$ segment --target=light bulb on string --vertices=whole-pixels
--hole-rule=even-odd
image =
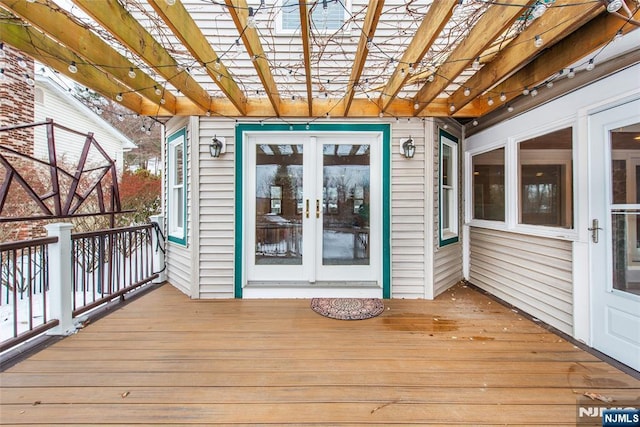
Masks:
[[[428,78],[427,77],[428,82],[433,82],[435,78],[434,74],[430,74]]]
[[[416,102],[414,105],[414,109],[417,110],[420,108],[420,104]]]
[[[537,19],[541,17],[546,11],[547,10],[547,6],[543,3],[541,2],[537,2],[533,7],[531,12],[531,16],[533,19]]]
[[[368,38],[366,44],[366,48],[369,50],[371,50],[373,46],[373,43],[371,38]]]
[[[78,69],[75,61],[71,61],[71,62],[68,67],[68,71],[73,74],[77,73],[78,71]]]
[[[525,87],[522,92],[523,95],[525,96],[529,95],[530,91],[529,91],[528,87]]]
[[[24,58],[23,57],[19,57],[17,62],[20,67],[25,68],[27,67],[27,64]]]
[[[514,111],[514,107],[510,105],[507,107],[507,111],[511,113],[512,112]]]
[[[586,69],[588,71],[592,71],[595,67],[594,60],[593,58],[589,60]]]
[[[4,43],[0,42],[0,58],[4,58],[6,55],[5,51],[4,50]]]
[[[34,81],[33,79],[29,74],[25,74],[25,81],[27,85],[32,86],[36,83]]]
[[[490,106],[492,106],[494,103],[494,101],[492,97],[489,97],[487,100],[487,104]]]
[[[537,49],[538,48],[542,47],[543,43],[543,40],[540,35],[536,35],[534,41],[534,45]]]
[[[322,3],[323,10],[322,11],[322,15],[325,20],[328,16],[328,2],[327,0],[323,0]]]
[[[117,100],[115,101],[121,102],[123,101],[123,97],[122,93],[118,93],[115,98]]]
[[[159,96],[162,94],[162,93],[161,89],[154,85],[154,93]]]
[[[472,66],[472,68],[477,71],[478,70],[480,69],[480,57],[478,57],[473,61]]]
[[[240,53],[241,51],[240,39],[236,39],[234,45],[236,53]]]
[[[548,83],[546,84],[547,88],[552,88],[554,86],[554,82],[550,80],[551,81],[546,82]]]
[[[214,63],[214,67],[216,70],[220,70],[221,65],[219,57],[218,59],[217,57]]]
[[[534,89],[531,90],[530,95],[533,97],[537,96],[538,92],[538,90],[534,88]]]
[[[124,118],[123,114],[119,114],[118,116],[118,120],[121,122],[125,121],[124,120]]]
[[[128,77],[132,79],[134,79],[136,76],[136,74],[133,68],[134,67],[130,67],[129,71],[128,72]]]
[[[5,72],[4,68],[0,68],[0,81],[4,80],[5,76]]]
[[[456,109],[455,105],[452,102],[449,107],[449,111],[452,112],[454,112]]]
[[[507,98],[506,94],[503,92],[501,92],[499,98],[501,102],[505,102]]]
[[[568,78],[571,79],[575,77],[575,70],[572,68],[571,67],[567,75]]]
[[[247,27],[250,28],[254,28],[256,27],[256,23],[254,13],[254,11],[252,7],[248,7],[248,12]]]
[[[163,98],[160,99],[160,104],[163,105],[166,103],[165,99]]]
[[[176,1],[177,0],[165,0],[165,1],[168,6],[172,6],[175,5]]]
[[[470,89],[465,87],[463,93],[465,97],[471,96],[470,95],[471,93]]]
[[[472,123],[473,126],[478,126],[479,123],[477,119],[474,119]]]

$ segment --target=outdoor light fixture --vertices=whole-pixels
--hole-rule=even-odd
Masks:
[[[401,139],[401,144],[402,154],[406,157],[404,158],[410,159],[414,157],[415,151],[415,145],[413,140],[410,136],[409,138],[403,141]]]
[[[214,158],[219,158],[222,153],[226,152],[226,145],[224,137],[220,137],[214,136],[211,141],[211,143],[209,147],[211,156]]]

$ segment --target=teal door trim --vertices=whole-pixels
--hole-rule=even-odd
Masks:
[[[248,124],[237,124],[235,134],[235,221],[234,296],[242,299],[243,287],[244,225],[243,217],[244,207],[244,151],[245,147],[244,136],[245,132],[307,132],[311,133],[326,132],[355,132],[380,133],[382,138],[382,250],[383,264],[382,268],[383,298],[387,299],[391,297],[391,128],[389,124],[338,124],[334,123],[326,124],[277,124],[252,123]]]

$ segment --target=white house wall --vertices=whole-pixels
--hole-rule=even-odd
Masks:
[[[565,127],[573,126],[574,144],[574,230],[520,226],[515,219],[511,224],[486,221],[482,224],[471,220],[471,208],[467,208],[467,219],[470,223],[469,280],[474,284],[585,342],[589,341],[589,279],[584,267],[588,262],[589,217],[587,184],[589,173],[587,151],[589,115],[640,95],[640,65],[635,65],[514,118],[500,123],[466,139],[466,183],[471,183],[471,154],[502,146],[506,147],[506,180],[513,179],[509,171],[517,158],[516,145],[519,141]],[[506,199],[507,217],[516,218],[517,195],[507,193]]]
[[[439,235],[440,221],[439,213],[440,209],[439,202],[439,150],[440,144],[438,132],[442,129],[458,139],[458,150],[459,156],[458,171],[463,170],[461,161],[463,152],[462,147],[463,139],[459,130],[449,126],[444,129],[444,124],[436,119],[431,130],[433,145],[433,167],[432,184],[433,188],[432,201],[433,210],[432,221],[433,234],[432,238],[433,264],[433,295],[426,295],[430,297],[435,297],[463,279],[462,245],[463,237],[461,232],[463,199],[462,198],[463,180],[458,176],[458,181],[459,231],[458,242],[448,244],[440,247]]]
[[[191,162],[192,145],[191,141],[192,133],[187,120],[184,118],[177,118],[168,123],[165,134],[169,136],[186,126],[187,171],[187,231],[186,246],[181,245],[167,240],[165,257],[167,280],[173,285],[184,293],[193,297],[192,286],[192,257],[193,253],[191,213],[192,188],[191,181],[192,177],[191,168]],[[164,190],[164,206],[167,206],[167,192]],[[167,189],[166,180],[168,174],[164,173],[164,188]],[[167,158],[165,149],[165,163],[164,170],[167,171]]]
[[[199,212],[195,219],[189,211],[189,242],[193,242],[194,233],[191,228],[198,227],[197,256],[190,250],[171,245],[170,259],[176,256],[177,260],[172,260],[170,269],[181,276],[169,273],[169,281],[188,292],[189,284],[184,281],[189,277],[188,260],[198,259],[198,267],[191,270],[191,277],[199,281],[199,298],[233,298],[234,291],[235,140],[235,120],[201,117],[191,123],[199,123],[197,133],[188,129],[188,134],[198,133],[197,156],[189,155],[190,159],[198,158],[199,173],[197,190],[190,189],[189,196],[196,190],[198,198],[197,208]],[[433,283],[430,254],[425,250],[432,247],[433,231],[424,224],[435,224],[431,215],[432,197],[431,192],[435,185],[427,175],[428,164],[433,162],[433,124],[429,121],[403,119],[390,121],[392,128],[391,208],[392,212],[392,298],[424,298],[433,296]],[[439,287],[440,292],[462,278],[459,245],[449,245],[457,249],[442,252],[438,265],[439,277],[446,281]],[[208,152],[212,136],[225,137],[227,153],[214,160]],[[417,145],[414,159],[405,159],[399,152],[400,141],[411,136]],[[167,135],[180,128],[174,125]],[[196,180],[190,175],[189,183],[193,184]],[[452,261],[454,257],[457,252],[459,259]]]
[[[85,107],[81,110],[70,104],[70,100],[53,91],[47,84],[38,82],[36,90],[42,90],[42,99],[38,95],[35,105],[35,121],[39,122],[51,117],[56,123],[81,133],[94,132],[94,138],[111,158],[116,161],[116,166],[120,172],[123,167],[123,145],[124,139],[118,139],[96,122],[95,114]],[[78,162],[86,137],[57,128],[54,128],[55,141],[57,154],[67,162]],[[45,126],[37,126],[35,132],[34,157],[43,159],[48,157],[47,135]],[[87,160],[89,164],[104,164],[103,158],[96,150],[92,149]]]

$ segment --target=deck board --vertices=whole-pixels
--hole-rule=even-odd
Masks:
[[[587,391],[625,402],[640,401],[640,381],[580,349],[536,323],[469,288],[458,286],[433,301],[385,300],[386,311],[378,317],[364,321],[336,321],[319,316],[309,308],[309,300],[247,300],[193,301],[166,284],[0,374],[0,424],[5,425],[198,425],[327,425],[338,426],[373,425],[576,425],[576,403]]]

